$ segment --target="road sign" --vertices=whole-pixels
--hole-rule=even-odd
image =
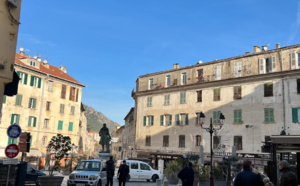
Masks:
[[[22,132],[19,139],[19,151],[22,152],[26,152],[27,148],[27,139],[28,135],[27,137],[27,132]]]
[[[18,155],[19,151],[19,149],[17,145],[15,144],[11,144],[7,146],[5,150],[5,153],[6,157],[10,158],[14,158]]]
[[[15,124],[11,125],[10,125],[7,130],[7,134],[10,138],[15,139],[19,137],[21,133],[21,127],[19,125]]]
[[[18,159],[12,159],[8,158],[10,159],[3,159],[3,164],[18,164]]]

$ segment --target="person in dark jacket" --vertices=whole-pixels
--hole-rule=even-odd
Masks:
[[[190,162],[189,162],[186,167],[185,167],[181,170],[180,171],[178,174],[178,179],[179,177],[182,181],[182,186],[193,186],[194,178],[194,171],[192,167],[192,163]]]
[[[121,165],[120,166],[118,172],[118,174],[119,186],[121,186],[123,182],[123,186],[125,186],[125,183],[127,179],[128,175],[130,171],[129,172],[129,167],[130,166],[126,165],[126,160],[123,160],[123,164]]]
[[[113,156],[110,156],[110,158],[106,163],[107,180],[107,182],[106,186],[109,186],[110,183],[110,186],[113,186],[113,180],[115,169],[113,158]]]
[[[295,186],[299,185],[297,183],[297,179],[295,174],[290,170],[290,166],[288,162],[286,160],[282,160],[281,162],[280,160],[279,167],[279,171],[281,172],[281,176],[279,180],[279,186]]]
[[[243,171],[237,174],[237,175],[234,181],[234,186],[264,186],[264,184],[260,176],[261,175],[255,174],[257,173],[252,172],[252,166],[250,161],[249,160],[245,160],[243,163]]]

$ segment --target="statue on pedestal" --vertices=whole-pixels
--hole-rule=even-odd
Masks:
[[[109,147],[109,143],[111,139],[111,137],[109,133],[109,129],[106,127],[106,123],[104,123],[102,128],[100,129],[99,134],[99,135],[101,139],[100,138],[99,144],[103,145],[102,146],[102,151],[100,152],[105,152],[109,153],[110,152]],[[106,151],[104,147],[106,146]]]

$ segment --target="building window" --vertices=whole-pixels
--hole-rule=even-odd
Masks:
[[[41,87],[41,78],[33,76],[31,76],[31,80],[30,85],[31,86],[39,88]]]
[[[242,91],[241,86],[234,86],[234,100],[237,100],[242,98]]]
[[[197,73],[198,77],[197,75],[198,81],[199,82],[203,82],[204,79],[203,74],[203,69],[201,69],[197,70],[198,75]]]
[[[36,127],[36,117],[30,116],[29,117],[28,126],[31,127]]]
[[[300,123],[300,108],[292,108],[292,122],[295,123]]]
[[[214,76],[215,80],[221,80],[221,66],[215,66],[214,69]]]
[[[186,85],[187,77],[186,73],[182,73],[181,76],[181,85]]]
[[[185,92],[180,92],[180,104],[185,104],[186,102],[186,92],[184,91]]]
[[[238,62],[234,63],[234,77],[241,77],[242,75],[242,62]]]
[[[167,115],[169,114],[165,115],[161,115],[160,118],[160,125],[163,126],[171,126],[172,124],[172,115]]]
[[[179,147],[180,147],[184,148],[185,146],[185,135],[179,135]]]
[[[3,104],[7,103],[6,102],[6,100],[7,98],[5,94],[3,97]]]
[[[154,122],[154,116],[144,116],[143,125],[144,126],[153,126]]]
[[[29,104],[28,108],[34,108],[35,110],[36,106],[36,99],[34,98],[29,98]]]
[[[200,90],[195,92],[197,92],[197,102],[202,102],[202,90]]]
[[[22,105],[22,95],[18,94],[16,96],[16,101],[15,105],[20,106]]]
[[[20,79],[19,82],[20,83],[27,85],[25,84],[27,84],[27,80],[28,74],[27,74],[23,72],[18,71],[17,74],[18,74]]]
[[[50,119],[44,119],[44,124],[43,128],[48,128],[49,120]]]
[[[52,102],[47,101],[46,104],[46,111],[50,111],[51,103]]]
[[[243,149],[242,146],[242,136],[234,136],[234,145],[236,148],[236,150],[242,150]]]
[[[215,88],[217,89],[213,89],[214,94],[213,101],[220,101],[220,88]]]
[[[145,146],[151,146],[151,136],[147,135],[146,138],[145,142]]]
[[[73,122],[69,122],[68,132],[69,131],[73,131]]]
[[[176,125],[188,125],[188,120],[189,122],[188,115],[187,113],[183,113],[181,114],[177,114],[175,115]]]
[[[48,137],[44,136],[42,138],[42,146],[45,147],[46,146],[47,138]]]
[[[242,110],[234,110],[234,124],[242,124],[243,123],[242,120]]]
[[[177,79],[174,79],[173,82],[173,86],[176,86],[177,84]]]
[[[220,140],[221,136],[213,136],[213,149],[214,149],[218,148],[220,144]]]
[[[169,135],[164,135],[163,138],[163,147],[169,147]]]
[[[30,65],[35,67],[36,66],[36,62],[34,61],[30,61]]]
[[[220,124],[220,119],[219,119],[221,112],[219,111],[214,111],[213,114],[213,124]]]
[[[152,98],[153,97],[149,96],[147,98],[147,107],[151,107],[152,105]]]
[[[74,98],[76,98],[78,93],[78,89],[74,88],[75,87],[70,87],[70,93],[69,100],[73,101],[77,100]]]
[[[153,89],[153,79],[149,79],[148,85],[148,89],[151,90]]]
[[[60,113],[63,114],[64,114],[64,109],[65,105],[64,104],[60,104]]]
[[[166,85],[164,86],[169,87],[171,86],[171,77],[172,76],[168,75],[166,77]]]
[[[170,105],[170,94],[166,94],[164,97],[165,99],[164,100],[164,104],[165,106]]]
[[[58,123],[58,130],[63,130],[63,121],[59,120]]]
[[[18,114],[12,114],[11,120],[11,124],[15,124],[19,125],[20,115]]]
[[[269,58],[260,58],[259,61],[259,73],[262,74],[274,72],[276,72],[276,58],[277,57],[273,56]]]
[[[200,135],[196,135],[196,146],[200,146],[201,144],[201,136]]]
[[[75,106],[71,106],[71,113],[69,114],[74,115],[75,115]]]
[[[64,99],[66,98],[66,85],[62,85],[61,94],[61,98]]]
[[[290,59],[291,70],[292,69],[298,69],[300,66],[300,53],[294,52],[289,55]]]
[[[265,108],[264,110],[264,114],[265,118],[264,123],[274,123],[274,109],[272,108]]]
[[[203,121],[201,119],[203,118],[200,118],[200,113],[196,113],[196,125],[201,125],[201,121]]]
[[[297,93],[300,94],[300,79],[297,79]],[[299,54],[299,56],[300,56],[300,55]]]
[[[264,97],[269,97],[273,96],[273,83],[265,83],[264,86]]]
[[[48,81],[48,91],[51,92],[53,91],[53,81]]]

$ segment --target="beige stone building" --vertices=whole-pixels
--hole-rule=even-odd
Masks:
[[[7,85],[13,81],[14,69],[14,63],[16,47],[17,42],[19,25],[20,15],[21,1],[16,1],[16,4],[14,5],[5,1],[1,1],[0,4],[0,61],[0,103],[2,103],[3,98],[4,94],[8,95],[8,94],[13,92],[13,89]],[[1,125],[2,109],[2,104],[0,104],[0,123]],[[13,88],[18,84],[13,84]]]
[[[122,126],[117,126],[113,131],[111,134],[111,139],[112,137],[111,144],[111,153],[113,156],[115,160],[120,160],[124,159],[123,145],[124,141],[123,139],[124,129],[126,127]]]
[[[241,156],[262,154],[261,149],[262,143],[272,135],[279,135],[283,129],[287,135],[296,135],[300,133],[300,45],[281,47],[278,43],[275,49],[268,50],[266,46],[261,47],[255,46],[253,53],[247,52],[243,55],[204,63],[200,62],[194,65],[179,68],[179,64],[172,65],[174,69],[143,75],[136,79],[136,90],[131,94],[135,101],[136,133],[136,147],[137,157],[151,157],[157,160],[159,158],[168,159],[193,152],[198,154],[200,145],[203,145],[205,154],[209,154],[210,146],[209,133],[202,129],[199,122],[199,113],[203,112],[206,116],[205,127],[209,126],[211,117],[213,125],[218,127],[219,123],[218,116],[222,112],[226,119],[223,128],[213,135],[213,146],[215,154],[231,152],[232,146],[236,147],[237,153]]]
[[[45,156],[46,152],[46,147],[53,136],[60,134],[71,137],[72,143],[83,150],[84,142],[83,138],[87,137],[86,128],[86,120],[82,108],[81,100],[82,94],[82,90],[85,86],[66,73],[66,67],[55,67],[37,57],[31,57],[21,52],[15,54],[15,69],[20,78],[18,90],[18,94],[12,97],[5,96],[3,102],[3,112],[0,131],[2,134],[6,134],[6,129],[12,124],[19,124],[23,132],[30,132],[31,136],[31,144],[29,156],[33,156],[38,157]],[[0,144],[1,152],[0,156],[4,156],[4,149],[8,144],[13,143],[17,144],[17,140],[13,140],[4,135],[0,137]]]
[[[123,151],[123,158],[126,159],[132,158],[136,157],[136,153],[135,148],[136,150],[135,143],[135,132],[136,134],[135,125],[135,120],[134,113],[135,109],[133,108],[131,108],[127,115],[124,117],[125,123],[122,137],[123,141],[122,149]]]

